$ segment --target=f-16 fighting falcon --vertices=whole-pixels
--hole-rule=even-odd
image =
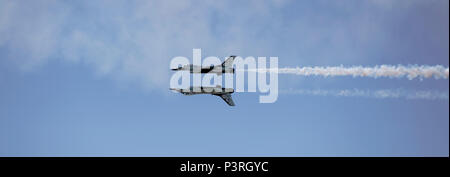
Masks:
[[[235,105],[232,99],[231,94],[234,93],[234,89],[232,88],[223,88],[219,85],[215,86],[217,87],[192,87],[192,86],[186,89],[172,88],[169,89],[172,90],[173,90],[181,93],[185,95],[207,94],[215,95],[220,97],[230,106],[235,106]]]
[[[208,73],[215,74],[219,75],[225,73],[234,73],[234,69],[232,66],[234,60],[236,56],[231,56],[225,60],[221,65],[209,66],[200,66],[191,64],[187,65],[181,66],[177,68],[171,69],[174,71],[182,71],[182,70],[186,71],[190,71],[190,73]]]

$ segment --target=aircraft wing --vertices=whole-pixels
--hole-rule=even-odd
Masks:
[[[228,105],[232,106],[236,106],[235,105],[232,99],[231,94],[224,94],[222,95],[217,95],[220,96]]]

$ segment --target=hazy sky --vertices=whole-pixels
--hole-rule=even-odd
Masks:
[[[365,90],[372,92],[383,90],[430,91],[447,94],[447,99],[421,99],[366,97],[305,94],[280,94],[277,102],[270,104],[258,104],[259,93],[234,93],[233,97],[236,107],[229,107],[218,97],[206,95],[188,97],[168,91],[171,73],[169,69],[170,60],[177,55],[192,58],[192,48],[201,48],[203,56],[217,56],[223,59],[229,55],[279,57],[279,67],[378,65],[436,65],[449,66],[449,5],[447,0],[357,0],[329,1],[316,0],[294,1],[283,0],[265,1],[193,1],[124,1],[117,0],[69,1],[57,0],[25,1],[0,0],[0,156],[449,156],[449,79],[364,78],[279,75],[279,90],[328,90],[331,94],[338,90]]]

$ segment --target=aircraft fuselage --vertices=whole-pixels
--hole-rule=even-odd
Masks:
[[[220,65],[213,66],[207,67],[195,65],[189,64],[191,65],[187,65],[173,69],[171,70],[176,71],[188,71],[191,73],[206,73],[217,74],[219,75],[225,73],[233,73],[235,72],[234,68],[230,67],[224,67]]]
[[[170,89],[181,93],[187,95],[205,94],[218,95],[225,94],[229,94],[234,93],[234,89],[232,88],[213,87],[188,87],[190,88],[182,89],[176,88],[172,88]]]

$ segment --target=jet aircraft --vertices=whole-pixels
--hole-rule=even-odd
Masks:
[[[229,106],[235,106],[235,105],[232,99],[231,94],[234,93],[234,89],[232,88],[223,88],[219,85],[215,86],[217,87],[192,87],[192,86],[186,89],[172,88],[169,89],[180,93],[181,93],[185,95],[207,94],[209,94],[221,97]]]
[[[174,71],[188,71],[191,73],[208,73],[215,74],[219,75],[225,73],[234,73],[234,68],[232,67],[233,63],[234,60],[236,56],[231,56],[225,60],[221,65],[201,66],[191,64],[182,66],[180,66],[177,68],[171,69]]]

